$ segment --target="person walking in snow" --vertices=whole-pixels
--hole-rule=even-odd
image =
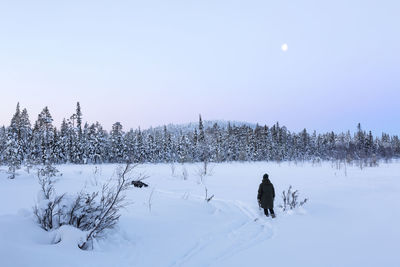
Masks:
[[[259,187],[257,199],[258,199],[259,206],[264,209],[264,212],[267,217],[269,216],[269,211],[271,214],[272,218],[275,218],[275,214],[273,208],[274,204],[273,204],[275,196],[275,192],[274,187],[269,178],[268,174],[264,174],[262,182]]]

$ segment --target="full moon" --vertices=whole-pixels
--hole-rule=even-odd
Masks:
[[[288,46],[285,42],[283,45],[282,43],[281,50],[285,52],[288,50]]]

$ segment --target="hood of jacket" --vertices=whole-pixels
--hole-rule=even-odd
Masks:
[[[269,178],[263,178],[262,183],[269,184],[271,184],[271,180],[270,182]]]

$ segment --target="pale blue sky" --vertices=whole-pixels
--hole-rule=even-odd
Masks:
[[[399,105],[400,91],[400,0],[337,0],[333,1],[309,0],[257,0],[235,1],[201,0],[163,1],[159,0],[141,1],[37,1],[2,0],[0,4],[0,124],[8,125],[17,102],[28,109],[32,122],[44,106],[48,105],[58,126],[63,117],[73,113],[76,101],[80,101],[83,109],[84,119],[91,122],[98,120],[108,129],[114,121],[121,121],[125,128],[157,126],[162,124],[196,121],[199,113],[206,119],[219,119],[257,122],[270,125],[277,121],[296,131],[306,128],[319,131],[355,129],[357,122],[376,132],[400,133]],[[287,53],[281,50],[283,42],[289,45]]]

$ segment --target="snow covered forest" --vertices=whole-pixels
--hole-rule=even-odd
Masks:
[[[119,122],[114,123],[110,132],[106,131],[100,123],[83,124],[81,107],[78,101],[75,113],[67,119],[64,119],[59,129],[54,126],[50,110],[46,106],[32,126],[26,109],[21,109],[18,103],[9,127],[0,127],[0,164],[9,166],[11,173],[23,165],[30,166],[49,163],[55,164],[72,163],[76,164],[103,163],[122,163],[127,162],[146,163],[191,162],[206,161],[215,162],[238,161],[295,161],[344,160],[348,161],[359,160],[368,164],[375,164],[378,160],[396,158],[400,156],[400,141],[397,135],[393,136],[383,133],[380,137],[376,137],[370,132],[364,131],[359,123],[357,131],[352,135],[349,131],[345,133],[329,133],[319,134],[315,132],[311,133],[305,129],[298,133],[291,132],[284,126],[280,126],[278,122],[272,126],[233,125],[229,123],[222,125],[215,123],[211,126],[205,127],[200,115],[197,127],[161,127],[144,130],[138,129],[125,131]]]

